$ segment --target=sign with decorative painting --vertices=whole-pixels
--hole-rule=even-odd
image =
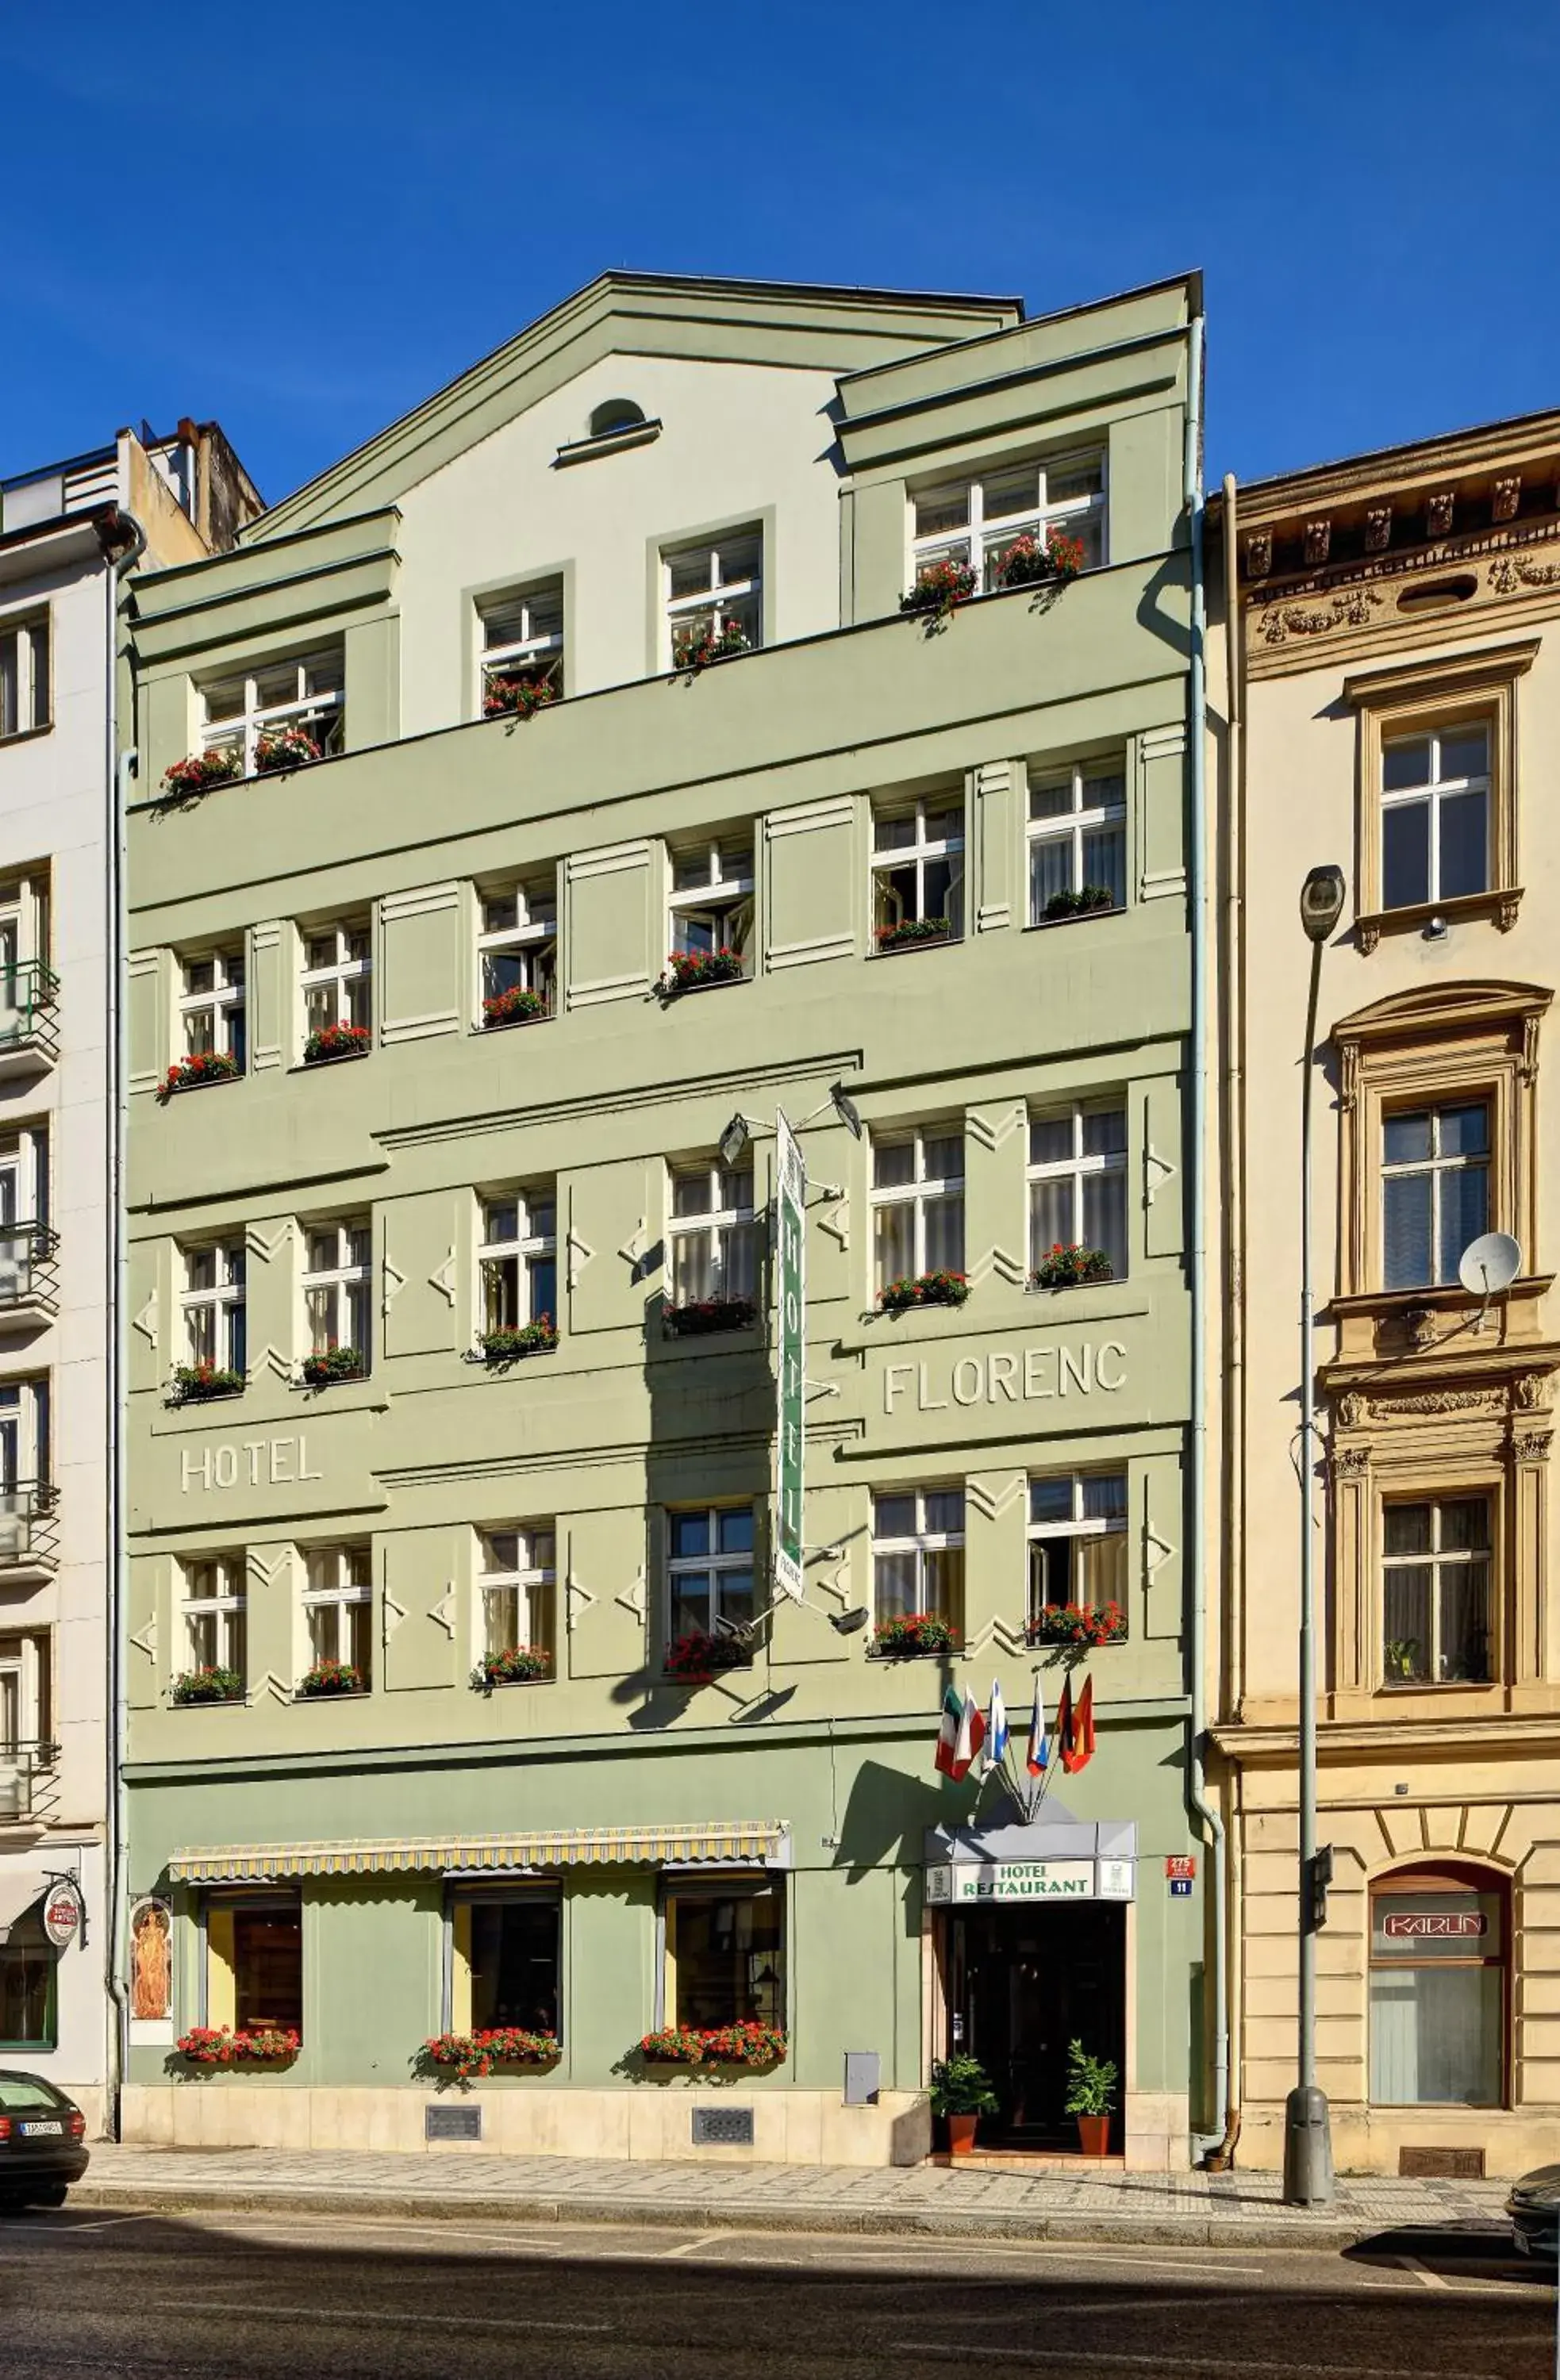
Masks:
[[[57,1949],[64,1949],[76,1938],[82,1923],[83,1905],[79,1890],[70,1878],[59,1878],[52,1885],[44,1900],[42,1914],[43,1929],[49,1942]]]

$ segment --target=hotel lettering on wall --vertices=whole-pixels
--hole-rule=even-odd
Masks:
[[[1046,1343],[1019,1350],[993,1350],[951,1360],[944,1356],[885,1364],[884,1375],[884,1412],[888,1417],[905,1410],[927,1413],[984,1405],[993,1406],[1115,1393],[1127,1386],[1127,1350],[1121,1341]]]
[[[180,1449],[180,1493],[271,1486],[294,1486],[321,1479],[323,1474],[310,1465],[305,1434],[262,1438],[220,1443],[197,1450]]]

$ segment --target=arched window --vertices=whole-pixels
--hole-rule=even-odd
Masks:
[[[1490,1872],[1458,1863],[1438,1863],[1399,1870],[1378,1879],[1371,1888],[1370,1971],[1371,2102],[1378,2106],[1458,2105],[1498,2107],[1504,2101],[1507,2062],[1509,1910],[1505,1880]]]
[[[603,401],[592,409],[590,419],[590,432],[592,437],[605,437],[623,431],[643,425],[646,419],[642,407],[628,398],[615,397]]]

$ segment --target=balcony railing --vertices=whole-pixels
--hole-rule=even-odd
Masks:
[[[41,960],[0,964],[0,1071],[12,1071],[23,1061],[52,1062],[57,1053],[58,1036],[55,1011],[59,990],[58,978]]]
[[[57,1490],[51,1482],[34,1480],[0,1484],[0,1572],[40,1565],[51,1568],[57,1558]]]
[[[58,1233],[38,1220],[0,1224],[0,1329],[8,1320],[30,1314],[53,1315],[57,1304],[58,1276],[56,1258]]]
[[[23,1740],[0,1743],[0,1826],[46,1820],[58,1798],[57,1764],[59,1745],[44,1740]]]

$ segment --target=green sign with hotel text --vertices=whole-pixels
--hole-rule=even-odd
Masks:
[[[776,1271],[777,1424],[776,1430],[774,1581],[776,1591],[802,1600],[805,1324],[805,1166],[800,1148],[784,1113],[777,1114]]]

